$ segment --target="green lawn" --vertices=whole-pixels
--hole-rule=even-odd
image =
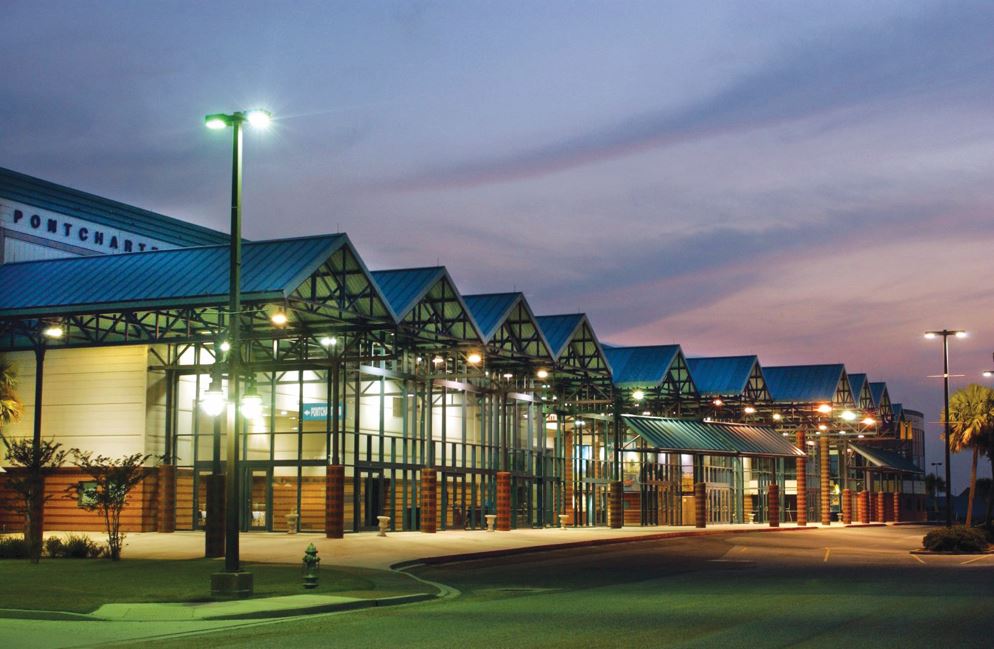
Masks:
[[[103,604],[118,602],[190,602],[210,600],[210,574],[223,569],[223,562],[216,560],[123,560],[116,562],[105,560],[44,559],[36,566],[24,560],[0,560],[0,608],[91,612]],[[380,597],[426,591],[426,587],[405,576],[386,571],[341,567],[321,566],[319,587],[311,592],[302,589],[300,567],[274,564],[245,564],[245,568],[254,574],[255,596],[262,597],[305,593],[332,594],[365,597]]]

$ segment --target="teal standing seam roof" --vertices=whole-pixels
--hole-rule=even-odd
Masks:
[[[874,404],[875,407],[879,408],[884,394],[887,392],[887,386],[886,382],[871,382],[869,385]]]
[[[613,382],[618,386],[629,385],[657,386],[664,381],[677,357],[682,353],[680,345],[669,345],[620,347],[604,346],[605,355],[612,369]]]
[[[915,465],[913,462],[894,452],[865,445],[861,445],[853,443],[849,443],[849,447],[873,465],[880,468],[897,471],[903,473],[922,474],[923,470]]]
[[[157,213],[70,188],[4,168],[0,168],[0,196],[39,208],[139,234],[177,246],[198,246],[226,243],[229,239],[227,234]]]
[[[892,413],[893,417],[893,421],[898,422],[903,416],[904,409],[902,403],[896,403],[891,405]]]
[[[386,301],[397,315],[399,319],[403,319],[435,284],[448,274],[443,266],[435,267],[372,271],[371,274]]]
[[[692,378],[701,396],[716,396],[739,395],[743,394],[747,388],[749,379],[758,361],[758,357],[754,355],[745,356],[715,357],[703,357],[687,358],[687,364]]]
[[[89,312],[146,305],[175,306],[190,304],[215,304],[227,301],[229,289],[229,246],[223,245],[132,253],[67,258],[0,265],[0,316]],[[243,243],[241,288],[244,300],[281,298],[293,291],[340,247],[349,243],[346,234],[337,234]]]
[[[767,386],[773,400],[777,402],[786,402],[807,403],[824,401],[829,403],[835,399],[837,389],[844,372],[844,365],[840,364],[764,367],[763,371]]]
[[[536,321],[549,344],[554,359],[558,359],[578,328],[586,318],[583,314],[566,314],[561,315],[537,316]]]
[[[629,415],[622,415],[622,419],[628,428],[643,438],[651,449],[663,452],[698,453],[717,455],[736,455],[774,457],[800,457],[805,453],[794,446],[789,440],[772,428],[745,424],[676,419]]]
[[[467,307],[480,328],[485,342],[489,342],[493,337],[507,318],[509,313],[523,296],[520,292],[464,295],[463,299]]]

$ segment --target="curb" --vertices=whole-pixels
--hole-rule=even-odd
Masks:
[[[675,538],[713,536],[728,534],[767,533],[813,531],[821,528],[816,527],[764,528],[737,530],[713,530],[670,532],[630,537],[593,539],[579,541],[466,553],[430,557],[404,561],[390,565],[391,569],[397,570],[420,565],[437,565],[457,562],[479,560],[540,552],[545,552],[568,549],[654,541]]]

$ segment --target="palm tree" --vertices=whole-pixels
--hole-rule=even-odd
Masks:
[[[971,448],[972,454],[970,484],[966,517],[966,527],[971,525],[976,486],[977,463],[980,452],[987,450],[994,430],[994,389],[976,384],[971,384],[959,390],[951,396],[949,403],[950,417],[950,450],[956,453]]]
[[[16,368],[13,362],[0,356],[0,432],[8,424],[18,421],[23,413],[23,406],[16,392],[17,381]]]

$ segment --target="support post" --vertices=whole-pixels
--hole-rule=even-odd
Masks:
[[[819,439],[820,493],[820,516],[821,524],[827,526],[831,524],[830,476],[829,473],[830,468],[829,455],[829,441],[827,436],[823,436]]]
[[[345,466],[338,464],[333,464],[326,467],[326,496],[325,529],[327,538],[341,539],[344,535],[344,494]]]
[[[806,455],[796,458],[796,507],[797,509],[796,518],[798,526],[807,526],[807,489],[806,480],[807,452],[805,432],[799,430],[796,435],[797,437],[797,447]]]
[[[893,500],[892,515],[892,520],[895,522],[901,522],[901,493],[898,491],[894,491],[892,495]]]
[[[609,483],[608,502],[608,513],[609,527],[613,529],[619,529],[623,527],[624,523],[624,497],[623,482],[616,480]]]
[[[422,468],[421,473],[421,511],[420,530],[424,533],[436,533],[437,529],[437,475],[435,469],[431,468]]]
[[[158,468],[157,493],[158,510],[157,529],[158,533],[173,533],[176,528],[176,507],[175,502],[176,468],[173,464],[161,464]]]
[[[702,482],[697,482],[694,486],[695,522],[696,528],[705,528],[707,521],[707,502],[706,483]]]
[[[769,527],[776,528],[780,526],[780,514],[779,487],[775,482],[768,485],[767,504]]]
[[[873,520],[876,522],[885,522],[886,519],[885,512],[886,495],[884,491],[879,491],[875,494],[876,498],[876,506],[874,512]]]
[[[842,521],[843,525],[850,525],[852,521],[852,493],[850,489],[847,488],[842,491]]]
[[[497,476],[497,512],[496,527],[497,531],[511,531],[511,474],[507,471],[498,471]]]
[[[205,523],[205,557],[210,558],[220,557],[224,555],[225,532],[224,519],[224,474],[211,474],[204,477],[206,489],[206,499],[205,508],[207,519]]]
[[[869,501],[869,492],[863,490],[858,493],[858,510],[859,522],[863,524],[867,524],[870,522]]]

